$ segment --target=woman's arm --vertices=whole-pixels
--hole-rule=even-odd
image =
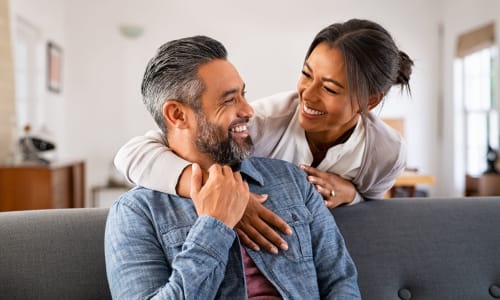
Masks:
[[[144,136],[138,136],[133,138],[120,148],[114,160],[115,166],[130,182],[150,189],[172,194],[177,194],[176,187],[179,179],[186,167],[190,166],[190,162],[184,160],[173,153],[165,144],[163,134],[158,130],[154,131],[152,130],[147,132]],[[189,185],[186,192],[182,196],[189,196]],[[190,176],[190,169],[187,175]]]
[[[162,132],[158,130],[150,130],[143,136],[134,137],[119,149],[114,161],[117,168],[132,183],[155,190],[172,194],[177,194],[185,197],[189,196],[190,163],[178,157],[166,145],[165,138]],[[249,103],[254,107],[255,113],[250,125],[250,135],[255,145],[254,156],[269,156],[286,128],[295,110],[297,96],[295,92],[284,92]],[[188,179],[180,178],[181,175]],[[187,174],[183,175],[184,170]]]

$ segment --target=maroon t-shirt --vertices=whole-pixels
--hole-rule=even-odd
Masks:
[[[245,248],[241,246],[242,251],[245,274],[247,286],[248,299],[257,300],[277,300],[282,298],[277,290],[269,280],[262,274],[248,254]]]

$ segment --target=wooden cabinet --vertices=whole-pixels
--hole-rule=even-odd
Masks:
[[[0,166],[0,211],[41,209],[60,208],[72,208],[84,206],[85,174],[85,163],[82,161],[54,164],[46,166],[38,165]]]

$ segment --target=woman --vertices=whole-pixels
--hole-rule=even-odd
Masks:
[[[254,155],[283,159],[299,165],[309,174],[309,179],[323,196],[327,207],[332,208],[342,204],[356,203],[366,199],[380,199],[390,189],[399,173],[404,169],[406,161],[405,145],[398,133],[384,124],[371,110],[379,104],[394,84],[409,89],[409,79],[413,63],[407,55],[398,49],[390,34],[379,24],[365,20],[352,19],[344,23],[331,24],[316,35],[307,52],[296,91],[282,93],[250,103],[256,112],[250,131],[255,144]],[[174,155],[165,145],[160,132],[148,132],[147,136],[136,137],[121,148],[115,159],[115,164],[131,181],[150,188],[171,193],[175,192],[179,177],[177,192],[181,195],[188,195],[185,178],[189,178],[189,164]],[[275,232],[271,232],[265,223],[271,223],[285,233],[287,225],[255,201],[251,201],[239,228],[238,232],[244,243],[256,249],[258,244],[273,252],[277,251],[272,244],[285,248],[284,241]]]

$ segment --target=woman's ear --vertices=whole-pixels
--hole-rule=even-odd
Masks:
[[[163,105],[162,110],[166,125],[167,128],[171,126],[182,129],[187,128],[188,121],[187,107],[183,104],[177,101],[173,100],[167,100]]]
[[[381,93],[379,94],[371,95],[369,98],[368,107],[368,111],[369,111],[376,107],[381,101],[384,95]]]

